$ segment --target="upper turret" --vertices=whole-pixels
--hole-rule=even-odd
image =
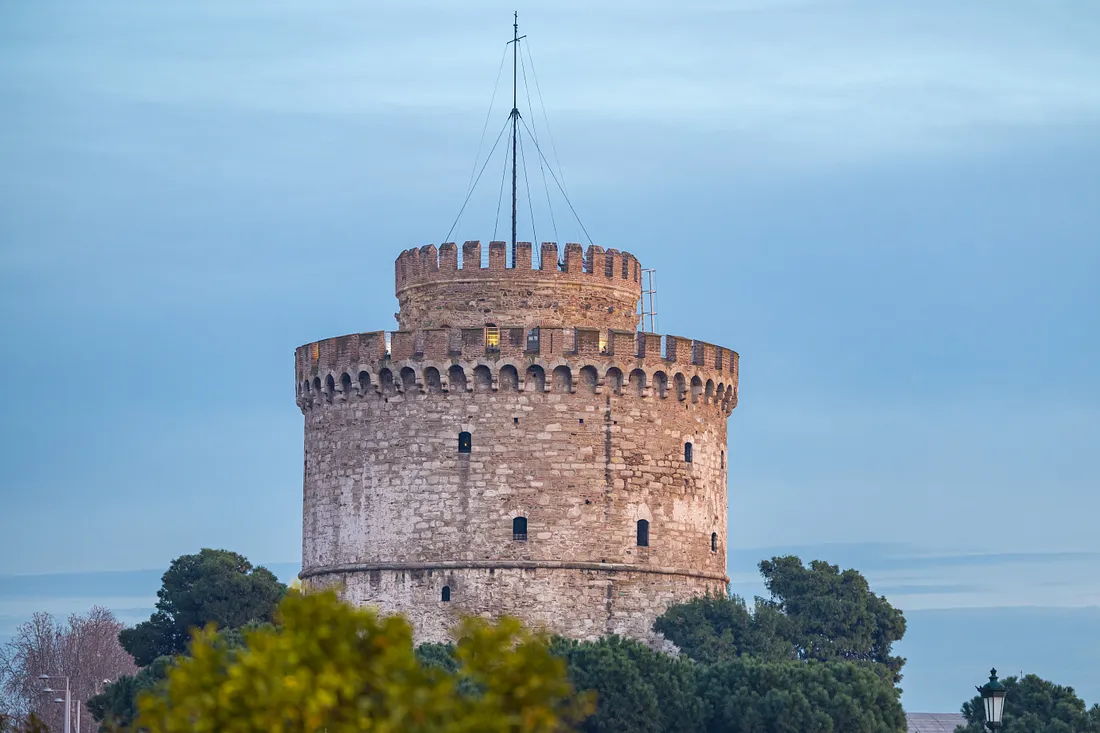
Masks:
[[[482,250],[480,241],[464,242],[460,263],[456,244],[429,245],[401,252],[395,263],[396,295],[400,303],[399,328],[403,330],[444,327],[467,328],[489,325],[572,326],[635,331],[638,321],[637,309],[641,288],[641,265],[632,254],[590,245],[585,251],[580,244],[569,243],[560,262],[557,243],[541,244],[541,269],[532,269],[532,251],[530,242],[516,242],[516,260],[508,267],[506,241],[489,242],[488,268],[482,267]]]

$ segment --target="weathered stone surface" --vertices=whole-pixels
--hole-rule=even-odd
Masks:
[[[444,640],[458,614],[512,614],[565,635],[584,639],[614,632],[649,639],[653,619],[671,603],[724,585],[726,522],[726,420],[737,402],[737,353],[708,344],[670,337],[659,354],[660,337],[646,334],[634,340],[609,313],[564,327],[561,320],[547,324],[542,309],[533,317],[525,305],[502,299],[495,283],[475,282],[502,326],[498,344],[477,319],[441,324],[418,305],[402,300],[401,332],[357,334],[305,345],[295,352],[297,400],[305,416],[303,579],[308,587],[336,584],[347,599],[408,615],[421,640]],[[398,261],[398,291],[416,277],[465,272],[448,263],[449,251],[406,251]],[[557,288],[560,273],[592,278],[608,271],[625,281],[638,263],[630,256],[590,249],[585,261],[600,272],[554,272],[542,285]],[[638,546],[639,521],[648,522],[648,546]],[[503,271],[497,246],[485,272]],[[567,269],[579,269],[580,255],[566,248]],[[470,433],[471,452],[459,452],[459,433]],[[526,535],[512,534],[516,517],[526,518]],[[530,326],[541,326],[536,342],[529,341]],[[476,256],[472,243],[466,243],[466,257]],[[691,442],[691,462],[685,460],[685,444]]]
[[[641,286],[641,266],[631,254],[589,246],[586,254],[578,244],[567,244],[560,268],[557,244],[544,242],[541,249],[541,269],[531,269],[530,243],[518,243],[519,266],[505,267],[505,242],[491,242],[489,268],[482,267],[481,244],[477,241],[464,243],[462,262],[458,265],[455,244],[444,244],[438,253],[434,246],[408,250],[400,254],[395,264],[396,294],[400,303],[399,328],[459,327],[511,324],[529,327],[538,325],[587,326],[634,330],[639,322],[636,313]]]

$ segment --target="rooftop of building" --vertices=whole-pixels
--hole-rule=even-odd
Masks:
[[[960,713],[906,713],[908,733],[954,733],[957,726],[966,726],[966,720]]]

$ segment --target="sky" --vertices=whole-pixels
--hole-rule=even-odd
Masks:
[[[0,359],[9,366],[4,408],[0,413],[0,637],[37,609],[63,614],[104,602],[130,622],[148,615],[162,571],[174,557],[209,546],[233,549],[291,579],[301,560],[301,416],[294,404],[293,348],[330,335],[395,328],[392,263],[399,250],[431,242],[506,239],[507,217],[496,216],[503,161],[497,147],[464,209],[463,202],[510,109],[508,64],[495,87],[516,8],[526,43],[520,108],[533,133],[525,141],[519,238],[582,242],[628,250],[658,274],[658,330],[726,345],[741,353],[740,403],[729,421],[730,572],[735,592],[761,593],[755,562],[788,551],[857,568],[908,617],[904,703],[910,711],[954,711],[990,668],[1040,673],[1100,703],[1100,491],[1100,175],[1100,6],[1091,1],[798,0],[607,4],[569,1],[538,7],[434,1],[375,7],[349,1],[0,3]]]

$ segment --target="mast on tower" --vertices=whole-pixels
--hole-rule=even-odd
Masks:
[[[510,42],[513,46],[513,107],[510,114],[512,125],[512,193],[511,222],[512,226],[511,235],[511,258],[512,266],[515,266],[516,258],[517,227],[517,147],[518,125],[520,114],[518,109],[517,86],[518,58],[518,42],[527,36],[518,36],[518,11],[514,11],[513,38]]]

